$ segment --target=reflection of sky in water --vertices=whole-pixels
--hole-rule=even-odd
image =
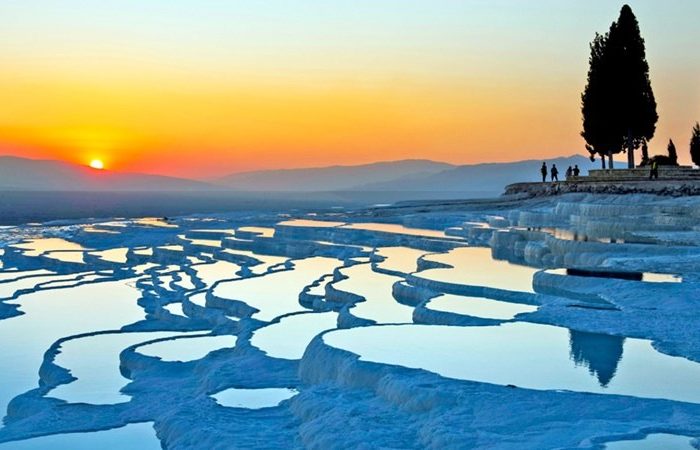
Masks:
[[[219,349],[235,347],[236,337],[231,335],[221,335],[217,336],[205,336],[175,339],[148,344],[137,348],[138,353],[149,356],[157,357],[164,361],[189,361],[201,359],[211,352]]]
[[[691,443],[691,438],[687,436],[682,436],[663,433],[651,434],[640,440],[629,440],[606,443],[605,450],[657,450],[692,449],[696,448]]]
[[[292,220],[280,222],[277,224],[283,226],[306,227],[335,227],[346,224],[344,222],[322,221],[318,220],[302,219],[295,219]]]
[[[279,403],[292,397],[298,393],[295,389],[283,388],[240,389],[236,388],[231,388],[212,395],[212,396],[221,406],[251,409],[258,409],[272,407],[279,405]]]
[[[164,305],[164,309],[165,309],[172,314],[179,316],[186,317],[186,316],[183,311],[182,304],[180,303],[172,303],[165,306]]]
[[[192,303],[201,307],[206,307],[206,292],[202,292],[193,295],[188,298],[188,300]]]
[[[400,224],[380,223],[351,223],[353,224],[344,225],[343,228],[357,229],[362,230],[374,231],[424,237],[448,238],[444,231],[406,227]],[[456,239],[453,237],[448,237],[451,239]]]
[[[37,256],[45,252],[54,250],[73,251],[87,250],[79,244],[60,238],[42,238],[40,239],[33,239],[17,244],[13,244],[12,247],[27,250],[23,252],[26,256]]]
[[[191,244],[209,247],[221,247],[221,240],[213,238],[207,239],[209,238],[191,238],[184,235],[178,235],[178,238]]]
[[[140,225],[153,227],[172,228],[176,228],[177,225],[169,223],[163,219],[157,218],[150,218],[141,218],[134,221],[134,223]]]
[[[634,339],[618,340],[623,347],[621,352],[614,345],[600,346],[583,344],[576,349],[579,364],[571,360],[571,338],[567,328],[522,323],[510,323],[499,326],[464,327],[405,325],[367,327],[335,331],[324,336],[324,341],[332,346],[358,354],[365,360],[428,370],[446,377],[538,389],[559,389],[587,392],[629,395],[652,398],[662,398],[700,403],[700,365],[683,358],[665,355],[654,350],[649,341]],[[612,351],[624,355],[621,360],[599,358],[597,352]],[[599,377],[602,370],[614,375],[606,386],[601,385]]]
[[[76,275],[72,274],[70,275],[50,275],[32,276],[27,278],[23,278],[16,281],[9,281],[0,283],[0,298],[7,298],[12,296],[18,290],[30,289],[39,284],[53,281],[74,280]],[[13,276],[10,278],[13,279],[17,277]]]
[[[213,263],[199,264],[190,267],[195,271],[196,275],[205,285],[210,286],[217,281],[225,279],[237,278],[236,272],[240,270],[240,266],[226,261],[217,261]]]
[[[338,314],[334,312],[325,312],[323,313],[310,313],[298,314],[282,318],[278,323],[272,324],[255,331],[251,340],[252,345],[267,353],[271,357],[287,359],[300,359],[309,343],[314,337],[323,331],[336,328]]]
[[[444,282],[494,288],[533,293],[532,282],[533,275],[538,269],[512,264],[506,261],[492,260],[490,248],[466,247],[460,247],[443,254],[428,255],[424,259],[448,264],[454,268],[431,269],[419,272],[417,276],[427,279]]]
[[[161,446],[151,423],[142,423],[138,424],[130,424],[123,427],[109,430],[92,432],[61,434],[34,438],[23,441],[0,444],[0,450],[44,450],[48,449],[93,450],[160,450]]]
[[[184,272],[178,272],[178,274],[177,274],[180,278],[181,279],[177,281],[176,280],[174,284],[179,287],[187,290],[191,290],[195,289],[195,285],[192,281],[191,277],[188,273]]]
[[[234,255],[247,256],[261,261],[263,263],[252,267],[251,271],[254,274],[260,274],[266,272],[269,267],[283,263],[287,261],[287,257],[268,255],[263,255],[255,253],[251,251],[237,250],[225,248],[220,252],[222,253]]]
[[[118,263],[122,263],[122,264],[127,262],[127,253],[129,249],[124,247],[125,248],[117,248],[100,251],[92,252],[90,254],[95,256],[106,261]]]
[[[67,384],[60,385],[49,392],[46,396],[65,400],[74,403],[109,404],[129,401],[130,397],[120,393],[119,390],[130,381],[122,376],[119,369],[120,364],[119,355],[124,348],[141,342],[180,334],[171,332],[142,332],[137,333],[123,333],[105,334],[70,340],[62,343],[60,352],[55,359],[55,365],[68,369],[77,380]]]
[[[307,259],[294,261],[294,269],[277,272],[260,277],[237,280],[220,284],[213,291],[214,295],[223,298],[240,300],[259,310],[253,317],[260,320],[269,321],[279,316],[289,313],[308,310],[299,304],[298,297],[301,291],[323,275],[332,273],[333,269],[343,263],[338,259],[320,257],[315,257]]]
[[[373,320],[378,323],[413,323],[413,308],[399,303],[393,298],[392,287],[394,283],[402,280],[402,278],[380,274],[372,271],[370,264],[361,264],[344,269],[340,272],[349,277],[332,285],[339,290],[353,293],[365,297],[365,301],[357,303],[351,307],[350,312],[357,317]]]
[[[163,246],[160,246],[157,248],[170,251],[175,251],[182,252],[184,251],[184,247],[181,245],[167,245]]]
[[[141,249],[135,249],[133,252],[134,254],[142,256],[152,256],[153,254],[153,249],[151,248],[143,248]]]
[[[38,275],[50,275],[55,273],[45,269],[38,269],[40,270],[20,271],[8,271],[0,273],[0,282],[7,280],[13,280],[22,277]]]
[[[325,294],[325,288],[327,284],[333,281],[333,276],[334,275],[330,274],[325,276],[320,280],[318,285],[313,287],[309,289],[308,293],[313,295],[324,296]]]
[[[173,282],[174,279],[172,275],[166,275],[158,277],[160,287],[169,291],[174,291],[174,289],[170,286],[171,282]]]
[[[418,258],[428,253],[427,251],[408,248],[406,247],[383,247],[377,249],[377,254],[387,259],[377,264],[381,268],[398,272],[405,274],[414,273],[417,269],[417,262]]]
[[[102,279],[104,276],[92,273],[88,274],[83,273],[75,274],[76,279],[66,279],[62,281],[53,281],[49,283],[42,285],[42,289],[51,288],[51,289],[59,287],[70,287],[74,286],[78,283],[84,283]],[[79,279],[76,278],[81,275]]]
[[[63,337],[99,330],[118,329],[125,325],[144,319],[146,313],[136,304],[140,295],[138,291],[128,286],[126,280],[83,285],[75,288],[36,292],[24,295],[15,301],[26,314],[0,321],[0,372],[4,381],[0,384],[0,414],[4,414],[8,402],[12,397],[38,386],[38,369],[42,363],[44,352],[57,340]]]
[[[479,297],[461,296],[449,294],[443,294],[429,301],[426,307],[431,310],[447,312],[483,318],[506,320],[512,319],[518,314],[532,312],[538,310],[536,306],[508,302]]]
[[[241,227],[237,230],[250,233],[255,233],[261,236],[261,237],[270,238],[274,236],[275,228],[262,227],[248,226],[246,227]]]
[[[81,251],[51,251],[44,254],[44,256],[48,258],[53,259],[64,262],[73,263],[84,263],[84,253]]]

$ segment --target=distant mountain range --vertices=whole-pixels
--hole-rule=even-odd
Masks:
[[[451,164],[426,160],[402,160],[351,166],[335,166],[315,168],[276,170],[266,170],[234,174],[212,181],[218,184],[224,185],[232,189],[250,191],[297,191],[308,192],[353,190],[365,185],[375,183],[387,183],[398,182],[407,177],[430,176],[455,167]]]
[[[322,168],[261,171],[235,174],[213,181],[237,190],[252,191],[299,191],[304,192],[337,191],[435,193],[435,197],[446,193],[467,194],[474,196],[492,196],[502,194],[504,186],[517,182],[537,181],[541,180],[540,169],[542,160],[531,160],[502,163],[491,163],[471,165],[455,165],[427,160],[405,160],[353,166],[337,166]],[[597,166],[586,157],[578,155],[562,157],[547,160],[548,166],[556,164],[559,169],[560,179],[564,179],[566,167],[578,165],[582,174],[587,174],[588,170]]]
[[[359,190],[378,191],[402,191],[445,192],[454,191],[475,193],[480,192],[487,196],[497,195],[503,192],[504,186],[517,182],[528,182],[541,181],[540,169],[542,160],[526,160],[517,162],[497,163],[490,163],[456,166],[433,174],[411,175],[387,182],[370,183],[358,187]],[[559,171],[559,179],[564,180],[567,167],[578,165],[582,175],[587,174],[590,169],[599,167],[597,163],[591,162],[589,158],[577,155],[562,157],[546,160],[549,169],[554,163]]]
[[[59,191],[185,191],[215,189],[222,189],[207,183],[186,179],[155,175],[98,170],[89,167],[52,160],[37,160],[8,156],[0,156],[0,190]]]
[[[281,170],[267,170],[234,174],[207,182],[164,176],[96,170],[88,167],[56,161],[36,160],[5,156],[0,158],[0,190],[103,191],[184,191],[229,190],[241,192],[275,192],[282,193],[305,192],[329,192],[338,191],[362,193],[379,192],[404,193],[408,196],[419,193],[419,197],[464,196],[479,197],[500,195],[507,184],[522,181],[539,181],[541,160],[469,165],[455,165],[427,160],[408,160],[384,162],[363,165]],[[549,166],[553,163],[558,166],[562,180],[568,166],[578,165],[584,175],[595,166],[587,157],[577,155],[546,160]]]

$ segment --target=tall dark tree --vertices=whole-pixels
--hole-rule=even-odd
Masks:
[[[644,166],[648,165],[649,161],[649,159],[648,146],[646,140],[642,145],[641,149],[642,153],[642,160],[640,164],[640,166]]]
[[[667,147],[668,157],[668,158],[670,165],[677,165],[677,151],[674,143],[673,143],[672,139],[670,139]]]
[[[692,134],[690,142],[690,153],[692,161],[695,165],[700,166],[700,123],[696,123],[692,130]]]
[[[658,116],[656,112],[656,104],[649,77],[649,67],[646,59],[644,41],[641,36],[638,23],[629,5],[623,5],[618,20],[612,24],[609,31],[604,35],[597,34],[591,45],[590,65],[587,84],[582,95],[583,136],[587,143],[587,148],[593,157],[596,153],[602,157],[608,156],[612,168],[612,155],[624,150],[628,151],[628,167],[634,167],[634,150],[653,137]]]

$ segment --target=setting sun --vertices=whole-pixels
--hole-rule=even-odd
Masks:
[[[90,167],[94,169],[100,170],[104,169],[104,164],[102,160],[98,159],[93,159],[89,164]]]

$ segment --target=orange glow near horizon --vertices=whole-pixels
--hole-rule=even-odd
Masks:
[[[196,177],[218,176],[233,172],[270,168],[286,168],[365,163],[381,160],[421,158],[460,163],[524,159],[536,154],[552,156],[575,153],[578,146],[576,104],[565,115],[554,105],[538,102],[538,91],[516,98],[511,97],[505,85],[505,93],[481,80],[445,87],[414,79],[368,86],[339,83],[331,86],[279,86],[240,80],[238,84],[217,87],[188,89],[183,86],[131,86],[118,92],[111,86],[86,87],[76,83],[56,81],[32,84],[31,90],[14,89],[4,98],[13,110],[32,119],[30,123],[0,129],[0,154],[4,143],[22,149],[26,156],[66,160],[77,164],[99,156],[109,161],[110,169]],[[543,144],[543,136],[559,145]],[[518,119],[526,114],[531,122],[523,123]],[[61,101],[63,96],[71,98],[70,102]]]

